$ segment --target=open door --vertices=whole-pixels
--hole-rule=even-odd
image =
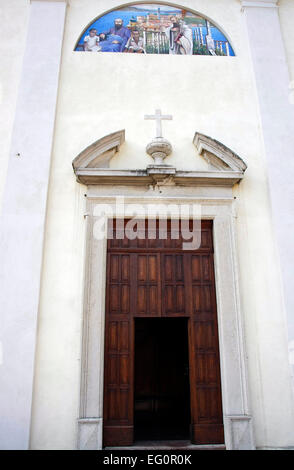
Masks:
[[[135,323],[135,365],[134,388],[134,431],[135,441],[150,440],[190,440],[190,425],[191,421],[190,412],[189,356],[188,351],[188,320],[184,318],[143,318],[136,318]]]
[[[158,236],[154,239],[120,239],[108,240],[105,346],[104,405],[104,446],[132,445],[135,439],[153,440],[162,439],[185,439],[189,436],[193,444],[224,444],[217,318],[213,258],[212,221],[202,221],[200,249],[188,251],[182,251],[182,240],[173,240],[169,231],[167,239],[163,240]]]

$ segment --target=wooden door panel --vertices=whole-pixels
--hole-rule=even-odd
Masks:
[[[200,350],[213,350],[215,342],[214,325],[212,320],[202,321],[197,320],[193,320],[194,336],[194,341],[199,349]]]
[[[156,253],[152,254],[138,253],[135,255],[136,277],[135,282],[136,284],[133,293],[136,299],[136,305],[134,314],[135,316],[156,317],[161,315],[161,291],[160,268],[160,255]]]
[[[185,257],[188,286],[190,290],[191,300],[190,305],[191,309],[190,316],[190,381],[191,390],[192,432],[192,439],[195,444],[218,444],[224,442],[220,374],[217,318],[213,263],[213,254],[192,254]]]
[[[218,399],[218,390],[216,385],[211,387],[207,386],[206,387],[202,386],[196,386],[197,393],[196,393],[199,410],[198,420],[199,424],[219,424],[219,414],[221,410]]]
[[[133,326],[131,321],[122,321],[118,320],[109,322],[110,326],[106,322],[106,327],[111,333],[106,337],[105,354],[105,375],[104,379],[105,383],[104,416],[104,445],[130,445],[133,440],[133,383],[132,376],[133,364],[132,343],[131,339]]]
[[[191,428],[192,430],[192,442],[198,445],[220,444],[224,444],[224,433],[223,424],[211,423],[213,424],[192,424]]]
[[[196,373],[196,382],[200,390],[203,383],[204,385],[204,389],[207,388],[207,385],[217,387],[218,375],[217,367],[218,365],[216,354],[214,351],[210,352],[204,351],[197,351],[195,358],[197,366]]]
[[[186,301],[186,287],[184,269],[184,254],[172,253],[165,254],[165,253],[161,255],[162,288],[162,316],[188,316]]]
[[[133,346],[132,340],[133,330],[131,291],[132,283],[132,254],[125,254],[121,255],[109,253],[107,261],[107,276],[108,280],[106,298],[105,353],[104,394],[104,445],[130,445],[133,441]]]

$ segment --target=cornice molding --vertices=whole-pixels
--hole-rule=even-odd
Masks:
[[[173,167],[169,173],[168,168],[162,168],[162,171],[158,170],[153,174],[147,170],[131,170],[109,169],[79,169],[75,172],[78,182],[87,185],[112,185],[135,186],[150,186],[156,183],[164,185],[168,182],[169,184],[183,186],[226,186],[231,187],[243,178],[243,173],[230,171],[226,172],[214,171],[174,171]]]
[[[278,8],[278,2],[279,0],[240,0],[241,1],[241,5],[243,9],[246,8]]]
[[[30,3],[40,2],[45,3],[66,3],[67,5],[69,4],[69,0],[30,0]]]
[[[212,170],[204,171],[186,171],[178,170],[174,167],[167,165],[150,165],[145,169],[113,169],[109,168],[109,162],[118,151],[125,139],[125,131],[121,130],[101,138],[81,152],[73,161],[73,168],[78,182],[87,185],[115,185],[138,186],[147,186],[157,184],[169,184],[183,186],[208,185],[211,186],[227,186],[231,187],[242,179],[245,171],[247,167],[241,158],[221,143],[213,139],[202,134],[196,133],[193,141],[200,154],[209,162]]]

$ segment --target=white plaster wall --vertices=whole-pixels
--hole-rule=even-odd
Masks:
[[[17,94],[25,45],[29,8],[29,0],[0,0],[0,55],[1,59],[0,76],[0,139],[1,143],[0,150],[0,204],[6,176],[9,154],[11,136],[15,110]]]
[[[254,417],[257,446],[281,446],[294,445],[293,408],[289,387],[284,318],[280,318],[281,298],[277,275],[267,183],[266,165],[260,132],[259,117],[245,30],[239,0],[214,0],[180,1],[181,5],[196,9],[211,18],[225,30],[232,41],[237,57],[233,58],[116,55],[73,52],[74,45],[83,28],[100,14],[120,4],[113,0],[70,0],[67,13],[47,214],[47,221],[38,330],[38,339],[31,434],[31,449],[70,449],[76,446],[76,421],[78,416],[79,394],[85,221],[83,217],[85,188],[75,182],[71,162],[80,151],[100,137],[119,129],[126,129],[126,141],[120,154],[111,164],[116,167],[143,168],[151,162],[143,149],[154,133],[154,124],[143,120],[143,115],[154,111],[155,107],[161,107],[163,112],[174,114],[174,121],[164,123],[164,134],[174,145],[174,153],[166,162],[186,169],[199,168],[204,166],[191,143],[196,130],[216,138],[237,152],[248,163],[248,170],[240,188],[236,188],[239,214],[237,221],[237,230],[239,245],[240,281],[248,357],[252,412]]]

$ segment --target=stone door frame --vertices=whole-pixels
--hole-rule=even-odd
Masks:
[[[83,332],[83,342],[81,378],[80,417],[78,421],[78,449],[102,449],[103,409],[104,342],[106,272],[106,263],[107,245],[106,240],[97,240],[93,234],[96,219],[95,211],[102,203],[112,207],[113,216],[122,217],[115,200],[124,193],[127,201],[144,206],[148,204],[159,205],[163,203],[192,204],[201,204],[202,218],[213,220],[214,255],[218,321],[222,393],[225,440],[226,449],[254,449],[252,418],[250,414],[246,366],[246,358],[242,316],[240,303],[234,215],[234,200],[231,187],[191,187],[179,188],[177,196],[172,196],[173,192],[170,188],[154,195],[154,189],[149,189],[150,195],[137,186],[118,187],[106,185],[98,186],[88,186],[87,209],[87,236]]]

